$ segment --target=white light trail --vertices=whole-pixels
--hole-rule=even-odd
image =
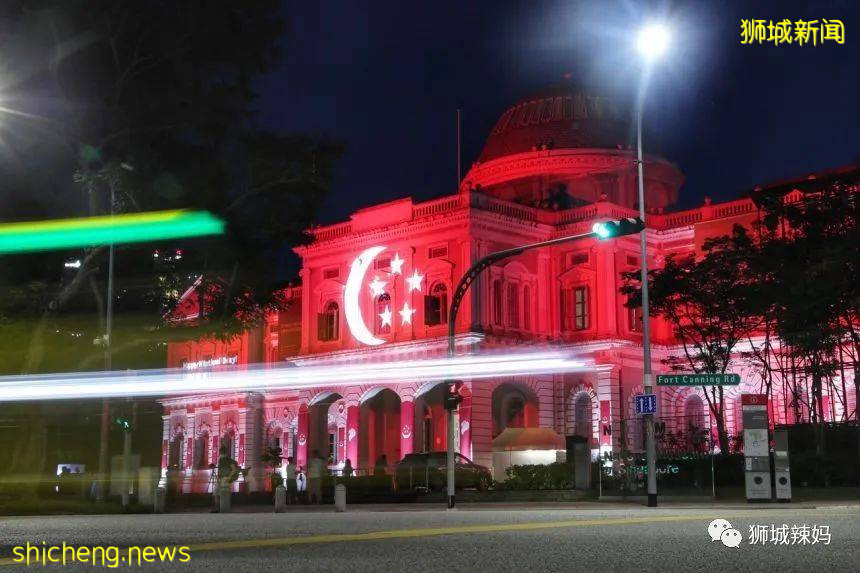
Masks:
[[[591,368],[584,362],[559,353],[533,353],[529,354],[488,355],[336,366],[266,366],[224,367],[208,372],[190,372],[180,369],[171,369],[0,377],[0,402],[138,396],[163,396],[232,391],[293,390],[322,385],[341,385],[374,383],[403,384],[451,379],[471,379],[587,371]]]

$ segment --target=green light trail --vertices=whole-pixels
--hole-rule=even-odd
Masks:
[[[0,224],[0,254],[4,254],[89,247],[100,245],[148,242],[160,240],[224,234],[224,221],[208,212],[198,211],[173,210],[167,211],[116,215],[86,218]]]

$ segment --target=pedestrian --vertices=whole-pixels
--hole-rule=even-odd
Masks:
[[[311,504],[321,504],[322,492],[322,485],[324,461],[320,457],[318,450],[313,450],[312,457],[308,463],[308,496]]]
[[[352,466],[350,459],[346,459],[345,463],[342,470],[342,476],[346,478],[352,477],[354,473],[354,469]]]
[[[297,501],[301,504],[308,504],[307,493],[307,477],[306,472],[303,466],[297,466],[296,480],[297,488]]]
[[[296,467],[293,456],[289,456],[287,459],[287,463],[285,471],[285,482],[287,498],[287,503],[292,504],[297,503],[297,492]]]
[[[387,459],[385,454],[383,453],[378,459],[375,465],[374,471],[374,475],[383,476],[387,474]]]

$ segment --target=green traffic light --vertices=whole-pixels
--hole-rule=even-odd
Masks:
[[[608,238],[612,235],[612,231],[606,223],[595,223],[592,228],[593,232],[598,235],[599,238],[604,239]]]
[[[595,223],[592,228],[592,232],[601,240],[639,233],[643,230],[645,226],[643,221],[637,217],[635,218],[631,217],[617,220],[613,220]]]

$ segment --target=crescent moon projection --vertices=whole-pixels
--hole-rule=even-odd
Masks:
[[[350,272],[344,289],[344,308],[346,320],[352,334],[359,341],[367,345],[379,345],[384,343],[385,341],[374,336],[367,327],[362,316],[359,301],[359,295],[366,272],[376,256],[384,250],[385,246],[376,246],[365,250],[352,262]]]

